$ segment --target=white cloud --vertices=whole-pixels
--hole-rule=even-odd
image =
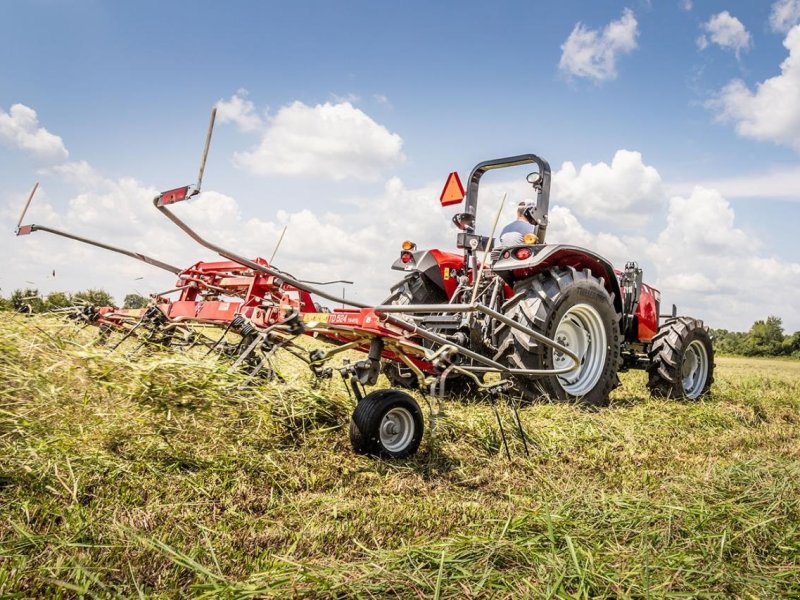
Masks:
[[[83,187],[91,187],[101,185],[105,180],[86,160],[72,161],[66,162],[44,169],[39,170],[39,174],[52,175],[58,175],[62,177],[69,183]]]
[[[628,260],[639,260],[645,267],[645,280],[663,291],[665,306],[675,302],[683,314],[693,314],[713,326],[742,329],[772,313],[782,316],[788,330],[800,329],[800,308],[793,298],[800,286],[800,264],[773,257],[736,222],[735,213],[724,195],[713,189],[697,187],[664,203],[645,193],[640,202],[652,202],[646,212],[633,203],[611,223],[655,211],[665,223],[658,236],[627,235],[616,226],[596,229],[583,226],[576,212],[585,208],[575,196],[567,205],[555,194],[551,209],[548,242],[585,246],[621,266]],[[398,178],[390,178],[378,197],[356,198],[335,208],[338,212],[280,211],[271,217],[249,215],[233,197],[210,190],[174,209],[208,238],[247,256],[269,258],[284,226],[289,226],[276,260],[277,267],[309,280],[352,279],[355,283],[346,296],[369,303],[381,301],[403,273],[389,270],[404,239],[412,239],[421,247],[455,251],[455,229],[449,217],[461,207],[443,210],[437,202],[441,181],[410,189]],[[87,173],[80,192],[61,203],[49,198],[46,184],[33,204],[28,221],[50,225],[144,253],[180,266],[218,258],[192,242],[151,206],[156,188],[129,178],[108,179],[84,163],[72,163],[71,167],[52,172],[64,179]],[[174,284],[174,276],[127,258],[41,233],[19,238],[0,236],[0,254],[12,257],[0,276],[4,295],[32,280],[42,291],[104,287],[120,299],[134,290],[144,294],[166,290]],[[596,206],[611,207],[620,200],[616,186],[655,190],[663,185],[655,168],[643,164],[637,152],[619,151],[610,165],[599,163],[578,170],[569,181],[593,182]],[[521,173],[513,182],[486,181],[481,190],[479,233],[488,234],[503,191],[510,193],[501,226],[511,217],[515,203],[532,194]],[[26,191],[20,191],[0,214],[0,229],[12,230]],[[415,215],[412,220],[398,217],[407,214]],[[49,277],[54,268],[58,277]]]
[[[268,124],[258,147],[249,152],[236,153],[234,161],[238,166],[256,175],[275,175],[296,176],[311,175],[339,180],[350,178],[364,180],[376,180],[385,168],[402,162],[405,158],[402,152],[403,138],[388,130],[349,102],[319,104],[313,107],[298,101],[281,108]]]
[[[711,17],[703,26],[708,36],[703,35],[698,38],[697,42],[700,49],[704,49],[708,46],[709,41],[718,45],[722,48],[734,51],[738,57],[741,50],[747,50],[752,44],[752,39],[750,34],[739,20],[727,11],[723,11]]]
[[[693,10],[693,4],[692,0],[681,0],[680,5],[681,9],[688,12],[692,10]]]
[[[800,166],[746,173],[731,177],[698,181],[675,182],[668,186],[668,193],[677,195],[688,194],[697,186],[715,189],[728,199],[739,198],[768,199],[796,201],[800,201]]]
[[[800,23],[800,0],[777,0],[772,6],[770,17],[770,25],[774,32],[787,33],[791,28]]]
[[[666,199],[660,176],[655,168],[644,164],[640,153],[626,150],[617,150],[610,165],[606,163],[585,164],[578,170],[572,162],[565,162],[553,177],[553,201],[571,208],[580,216],[610,221],[621,227],[637,228],[643,226],[653,214],[663,207]]]
[[[36,111],[28,106],[18,103],[11,106],[7,113],[0,107],[0,142],[12,147],[16,147],[42,159],[57,161],[66,160],[68,154],[61,137],[53,134],[39,124]]]
[[[235,123],[241,131],[248,132],[260,131],[264,125],[262,118],[257,114],[253,102],[247,99],[248,92],[244,89],[240,89],[232,97],[227,100],[220,99],[216,104],[217,112],[217,118],[222,123]]]
[[[637,47],[638,24],[631,9],[625,9],[621,18],[611,22],[601,31],[590,29],[581,23],[577,24],[566,41],[561,47],[562,51],[559,68],[571,75],[590,78],[598,82],[617,78],[616,63],[618,55],[629,53]]]
[[[708,107],[717,110],[719,120],[735,122],[736,132],[743,136],[790,146],[800,152],[800,24],[787,33],[784,45],[790,53],[781,65],[781,74],[757,84],[755,91],[751,90],[742,80],[733,80],[720,91],[716,98],[707,103]]]

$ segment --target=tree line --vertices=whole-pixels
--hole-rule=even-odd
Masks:
[[[40,294],[38,289],[32,288],[14,290],[8,298],[0,296],[0,310],[5,310],[30,313],[42,313],[67,308],[78,305],[89,304],[97,306],[116,306],[114,298],[104,290],[98,289],[89,289],[74,293],[56,291],[45,295]],[[143,308],[148,304],[149,299],[138,294],[129,294],[124,297],[123,308]]]
[[[722,329],[712,329],[716,353],[749,356],[792,356],[800,359],[800,330],[790,335],[785,335],[781,317],[770,316],[765,320],[756,321],[747,332],[739,332]],[[0,310],[37,313],[47,312],[82,304],[90,304],[98,306],[115,306],[115,300],[111,295],[100,289],[90,289],[72,294],[58,291],[43,295],[36,289],[16,289],[8,298],[0,297]],[[126,295],[123,302],[123,308],[144,308],[148,303],[149,299],[136,293]]]
[[[716,329],[712,330],[715,348],[718,353],[748,356],[792,356],[800,359],[800,331],[785,336],[781,318],[774,316],[770,316],[765,320],[760,320],[755,322],[748,332],[736,332],[723,329]]]

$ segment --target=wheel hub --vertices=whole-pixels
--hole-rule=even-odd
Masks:
[[[399,452],[406,448],[414,439],[415,427],[414,421],[410,411],[403,407],[395,407],[387,412],[382,419],[379,429],[380,440],[383,447],[392,452]]]
[[[601,376],[605,366],[607,351],[607,340],[603,319],[595,308],[587,304],[577,304],[569,309],[564,315],[558,325],[554,338],[556,342],[562,345],[580,359],[577,369],[559,376],[558,380],[562,388],[572,396],[583,396],[594,388]],[[574,366],[574,360],[561,351],[553,350],[553,366],[559,370]]]
[[[685,396],[690,399],[694,399],[699,397],[705,387],[708,376],[709,366],[708,353],[703,343],[698,340],[694,340],[687,347],[684,354],[681,366],[681,370],[682,384]]]

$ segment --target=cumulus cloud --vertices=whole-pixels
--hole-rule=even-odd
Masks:
[[[732,206],[719,190],[697,187],[664,202],[658,189],[663,185],[655,168],[645,165],[637,152],[619,151],[609,166],[599,162],[575,170],[566,181],[589,183],[596,205],[620,210],[618,188],[634,183],[629,194],[651,189],[639,202],[651,202],[647,211],[631,202],[608,227],[586,226],[580,220],[586,209],[579,199],[579,187],[564,195],[553,195],[547,241],[583,246],[602,254],[619,267],[632,258],[644,264],[646,281],[662,290],[665,304],[677,303],[682,314],[694,314],[716,327],[742,328],[770,314],[780,314],[789,330],[800,328],[800,310],[793,298],[800,286],[800,263],[774,258],[738,223]],[[389,270],[404,239],[412,239],[421,247],[455,251],[455,231],[449,217],[461,207],[442,210],[437,201],[442,181],[411,188],[394,176],[375,197],[352,197],[332,211],[282,210],[272,215],[251,216],[233,197],[209,190],[191,201],[174,207],[179,216],[212,240],[248,256],[270,257],[284,226],[288,227],[275,264],[301,278],[320,280],[343,278],[355,280],[346,297],[366,302],[380,302],[403,273]],[[81,177],[84,187],[64,203],[50,200],[46,183],[30,210],[30,222],[51,225],[144,253],[180,266],[217,258],[195,244],[151,207],[151,198],[158,192],[154,187],[130,178],[108,179],[81,162],[52,173],[59,178]],[[42,233],[20,238],[0,235],[0,254],[14,257],[0,276],[4,293],[31,280],[43,291],[103,286],[120,299],[133,290],[144,294],[166,290],[174,284],[174,276],[133,260]],[[511,183],[488,180],[481,187],[478,233],[488,234],[503,192],[509,194],[501,225],[510,218],[515,202],[533,195],[522,174]],[[664,225],[656,236],[628,235],[612,224],[650,212],[660,215]],[[11,231],[27,190],[22,190],[0,214],[1,226]],[[397,214],[414,214],[412,223]],[[54,268],[59,276],[54,280],[49,276]]]
[[[405,158],[402,152],[403,139],[397,134],[392,133],[350,102],[328,103],[311,106],[297,101],[280,109],[267,125],[260,144],[251,151],[237,153],[234,158],[238,167],[257,175],[278,175],[293,176],[314,175],[339,180],[347,179],[376,180],[385,168],[402,162]]]
[[[619,55],[629,53],[637,47],[638,24],[631,9],[624,9],[621,19],[609,22],[601,31],[587,28],[583,23],[577,23],[570,35],[561,47],[562,51],[559,68],[570,75],[589,78],[599,82],[616,78],[616,62]]]
[[[262,118],[257,113],[253,102],[247,99],[248,92],[244,89],[240,89],[232,96],[226,100],[221,99],[216,103],[217,113],[217,119],[222,123],[235,123],[241,131],[248,132],[260,131],[264,125]]]
[[[705,49],[710,43],[714,43],[724,49],[734,51],[738,58],[740,51],[750,48],[752,41],[751,35],[737,18],[733,16],[727,11],[723,11],[711,17],[703,26],[706,34],[699,37],[697,42],[700,49]]]
[[[49,132],[46,128],[40,126],[36,111],[28,106],[19,103],[11,106],[7,113],[0,107],[0,143],[23,150],[41,159],[56,161],[63,161],[69,156],[64,144],[62,138]]]
[[[791,28],[800,23],[800,0],[778,0],[772,6],[769,22],[772,30],[781,33],[787,33]]]
[[[616,152],[610,165],[604,162],[583,164],[578,170],[572,162],[565,162],[553,176],[553,196],[554,202],[570,207],[580,216],[610,221],[624,228],[637,228],[647,223],[651,216],[662,208],[666,200],[661,178],[656,169],[644,164],[640,153],[623,149]]]
[[[717,111],[717,119],[735,123],[737,133],[745,137],[773,142],[789,146],[800,152],[800,69],[800,24],[788,33],[783,43],[790,55],[781,64],[781,74],[757,84],[755,90],[751,90],[743,81],[736,79],[727,84],[714,99],[707,103],[708,107]]]

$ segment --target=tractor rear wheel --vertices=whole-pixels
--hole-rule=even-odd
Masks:
[[[352,447],[356,453],[395,459],[406,458],[416,453],[421,442],[424,429],[422,413],[416,400],[407,393],[392,389],[374,391],[366,395],[358,404],[351,419],[349,435]]]
[[[612,298],[600,279],[592,275],[589,270],[578,271],[571,267],[556,267],[517,284],[515,288],[516,296],[511,305],[505,308],[505,315],[516,322],[564,345],[581,359],[577,370],[560,375],[512,375],[522,396],[531,400],[540,398],[591,405],[603,405],[607,403],[609,394],[619,383],[617,373],[621,363],[621,334],[619,324],[620,317],[614,307]],[[498,329],[496,359],[515,369],[562,369],[574,364],[571,358],[553,348],[537,342],[523,332],[501,325]]]
[[[701,320],[685,317],[678,317],[667,321],[662,325],[651,343],[649,354],[650,362],[648,369],[649,380],[648,385],[652,396],[692,400],[696,400],[708,392],[713,381],[714,359],[714,350],[709,330]]]

